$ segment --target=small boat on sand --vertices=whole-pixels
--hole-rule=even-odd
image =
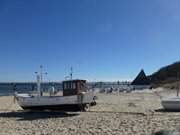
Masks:
[[[174,111],[172,110],[176,111],[176,110],[180,111],[180,97],[166,97],[168,98],[163,98],[161,102],[162,105],[165,110],[171,110]]]
[[[163,107],[165,110],[176,111],[180,111],[180,101],[179,92],[179,88],[177,88],[177,96],[171,97],[166,97],[161,100],[161,103]],[[177,78],[178,81],[180,81],[180,73],[178,73]]]

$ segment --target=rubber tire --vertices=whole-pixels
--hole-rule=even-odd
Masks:
[[[86,104],[85,106],[84,104],[83,111],[85,111],[86,112],[90,110],[90,104]]]

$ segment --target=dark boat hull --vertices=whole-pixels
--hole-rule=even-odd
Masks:
[[[53,110],[68,111],[80,111],[85,109],[83,108],[87,105],[85,104],[81,105],[77,104],[69,104],[67,105],[52,105],[38,106],[25,106],[27,107],[22,106],[23,109],[26,110]]]

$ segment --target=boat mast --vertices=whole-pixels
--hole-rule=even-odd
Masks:
[[[73,68],[71,66],[70,78],[72,81],[73,77]]]
[[[43,79],[43,75],[42,71],[43,67],[44,66],[40,65],[40,79],[42,83]]]
[[[41,96],[41,80],[40,75],[37,74],[37,86],[38,96]]]
[[[41,85],[41,84],[43,80],[43,67],[44,66],[40,65],[40,72],[35,72],[35,73],[37,76],[37,86],[38,96],[42,96]],[[45,72],[45,75],[47,75],[47,72]]]

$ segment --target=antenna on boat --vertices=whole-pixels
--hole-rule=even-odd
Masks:
[[[73,68],[71,67],[70,71],[71,69],[70,74],[70,78],[72,81],[73,77]]]
[[[71,66],[70,71],[70,72],[69,76],[65,76],[65,80],[69,80],[67,79],[72,80],[73,78],[73,68]]]
[[[49,74],[46,72],[43,73],[43,66],[41,64],[40,67],[40,81],[43,82],[43,74],[45,75]],[[37,74],[39,72],[34,72]]]
[[[38,95],[41,96],[42,96],[41,85],[41,84],[43,80],[43,74],[47,75],[48,73],[47,72],[43,73],[43,67],[44,66],[40,65],[40,72],[35,72],[37,80],[37,87]]]
[[[40,65],[40,79],[42,83],[43,79],[43,72],[42,74],[43,67],[44,66]]]

